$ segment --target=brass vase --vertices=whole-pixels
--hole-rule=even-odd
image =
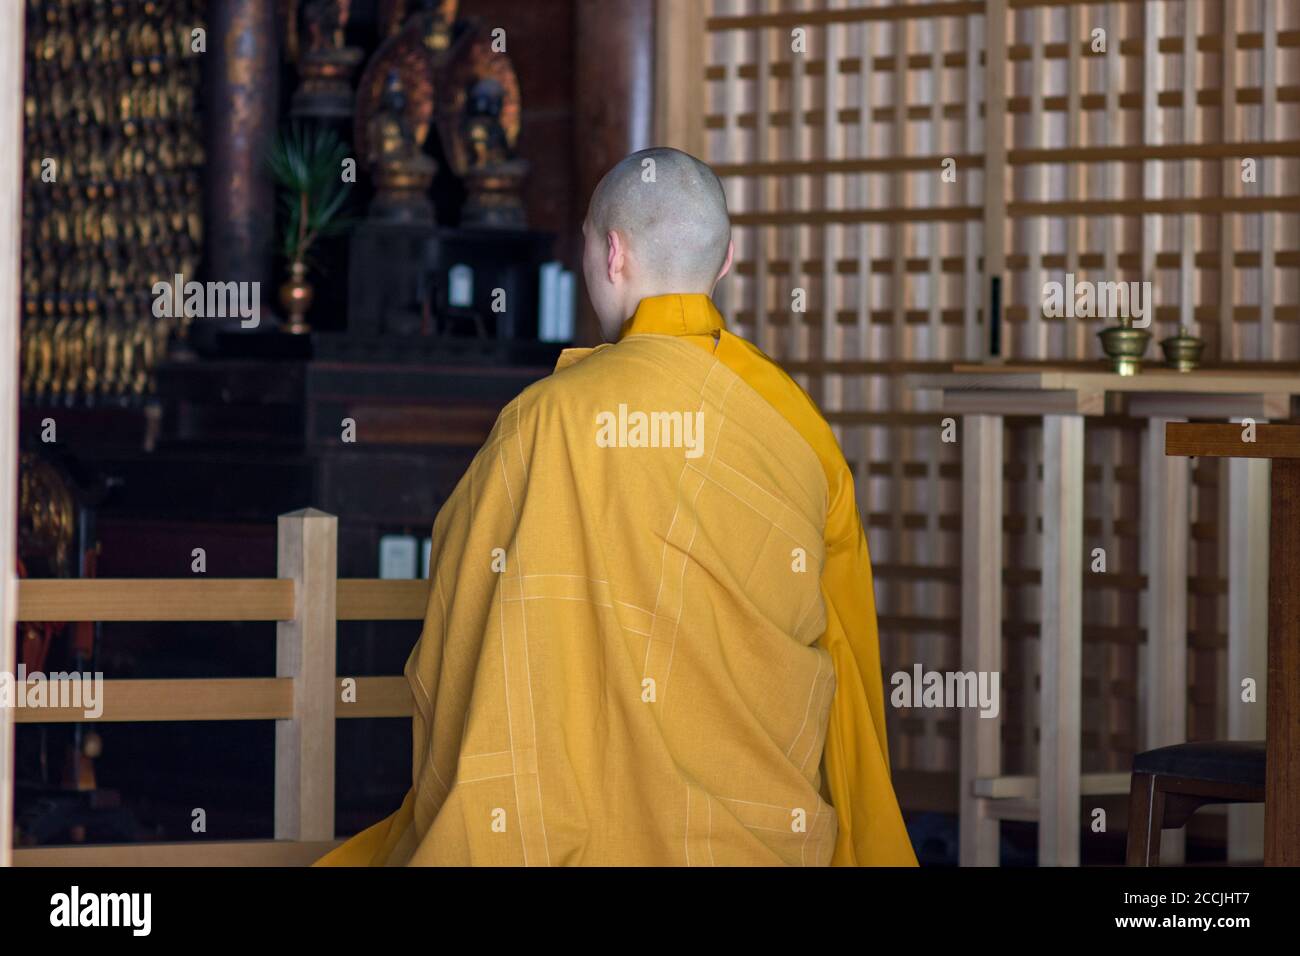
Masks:
[[[1179,334],[1162,340],[1160,344],[1165,355],[1166,365],[1180,372],[1190,371],[1199,367],[1201,355],[1205,347],[1205,342],[1189,333],[1186,328],[1180,328]]]
[[[280,301],[288,316],[288,321],[284,331],[293,334],[305,334],[310,332],[310,327],[304,318],[311,305],[314,293],[312,287],[306,280],[306,265],[299,260],[290,264],[290,278],[283,283],[279,291]]]
[[[1144,329],[1135,329],[1122,320],[1122,325],[1107,328],[1098,333],[1104,351],[1111,360],[1112,368],[1116,373],[1126,376],[1137,374],[1140,370],[1140,363],[1152,334]]]

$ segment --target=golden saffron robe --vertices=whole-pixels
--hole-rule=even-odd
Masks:
[[[643,300],[617,344],[564,351],[553,375],[529,387],[508,405],[434,524],[429,602],[423,633],[404,670],[415,700],[412,787],[399,810],[323,857],[320,865],[916,865],[889,775],[882,676],[869,557],[849,470],[829,427],[807,394],[762,352],[730,332],[706,295],[668,295]]]

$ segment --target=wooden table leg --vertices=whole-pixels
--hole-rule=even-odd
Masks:
[[[1278,459],[1272,462],[1271,491],[1267,726],[1267,772],[1265,806],[1265,865],[1300,866],[1300,459]]]
[[[1001,415],[968,415],[963,418],[962,603],[961,667],[965,672],[988,673],[1002,670],[1003,484],[1003,455],[1004,423]],[[983,717],[977,708],[968,707],[961,710],[959,826],[959,861],[962,866],[998,866],[1000,861],[1000,819],[989,815],[990,801],[976,796],[975,781],[981,777],[993,777],[1001,774],[1001,719]]]
[[[1145,565],[1148,582],[1147,601],[1147,639],[1142,657],[1147,692],[1143,749],[1152,749],[1184,742],[1187,738],[1188,671],[1187,666],[1188,541],[1189,535],[1188,508],[1190,464],[1187,458],[1172,458],[1164,455],[1166,417],[1151,417],[1144,444],[1142,503]],[[1156,840],[1157,863],[1175,864],[1184,862],[1186,830],[1180,829],[1165,835],[1163,859],[1159,853],[1160,840]]]
[[[1083,545],[1084,418],[1080,415],[1044,415],[1040,669],[1039,811],[1038,862],[1040,866],[1078,866],[1080,853],[1082,641],[1081,637]]]
[[[1267,459],[1229,458],[1220,463],[1227,471],[1228,598],[1227,665],[1223,681],[1226,697],[1226,727],[1228,740],[1265,740],[1267,735],[1268,666],[1269,508],[1271,461]],[[1263,804],[1240,803],[1226,806],[1228,862],[1259,862],[1263,857],[1264,835]],[[1243,702],[1243,681],[1248,678],[1255,682],[1256,698]]]

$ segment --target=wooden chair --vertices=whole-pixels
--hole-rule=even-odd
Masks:
[[[1179,744],[1140,753],[1134,756],[1131,782],[1127,850],[1127,864],[1131,866],[1158,865],[1161,830],[1183,827],[1196,810],[1205,805],[1263,801],[1265,790],[1265,741],[1211,741]]]

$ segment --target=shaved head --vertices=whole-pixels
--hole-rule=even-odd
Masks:
[[[708,165],[678,149],[658,147],[639,151],[624,158],[605,175],[592,195],[584,231],[585,244],[584,271],[590,295],[609,337],[643,297],[676,293],[710,293],[730,262],[731,228],[725,193],[719,179]]]
[[[723,186],[710,167],[681,150],[659,147],[633,153],[614,166],[601,181],[591,199],[589,218],[599,235],[615,229],[623,233],[634,256],[646,271],[657,275],[666,282],[711,287],[724,261],[730,236],[730,221]]]

